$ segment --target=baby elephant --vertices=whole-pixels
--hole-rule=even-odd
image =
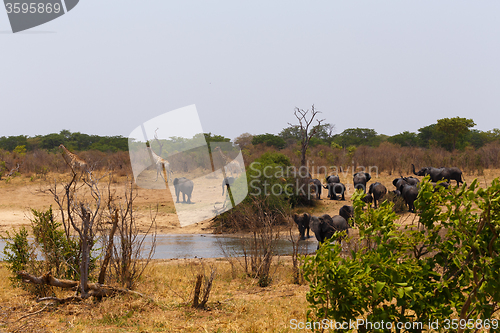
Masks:
[[[186,203],[186,199],[185,197],[186,195],[188,199],[187,202],[189,204],[193,203],[190,200],[194,185],[192,181],[184,177],[180,178],[175,178],[173,181],[174,189],[175,187],[175,192],[177,199],[176,203],[179,203],[179,195],[182,191],[183,199],[183,203]]]
[[[311,217],[308,213],[304,213],[303,216],[302,216],[295,214],[293,216],[294,221],[297,225],[299,230],[300,236],[300,240],[305,240],[305,233],[307,229],[307,238],[309,238],[310,222]]]
[[[317,179],[313,179],[309,181],[309,185],[310,193],[313,192],[316,194],[316,199],[321,200],[322,186],[321,181],[320,181]]]

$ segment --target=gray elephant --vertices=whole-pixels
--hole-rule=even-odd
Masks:
[[[327,185],[323,186],[324,188],[328,190],[328,198],[331,200],[339,200],[339,198],[337,195],[341,195],[341,199],[340,200],[345,200],[345,191],[346,189],[344,184],[340,183],[340,179],[338,175],[329,175],[326,179]]]
[[[405,202],[408,206],[408,208],[410,212],[414,212],[414,201],[417,199],[418,195],[418,187],[407,184],[401,184],[399,188],[397,189],[401,192],[401,196],[405,201]]]
[[[346,189],[344,184],[340,183],[327,183],[329,184],[322,186],[325,187],[323,188],[328,190],[328,198],[331,200],[345,200],[345,193]]]
[[[318,242],[318,250],[321,243],[328,239],[332,238],[337,232],[346,231],[347,236],[349,232],[349,225],[347,221],[344,217],[337,215],[332,218],[327,213],[319,217],[311,216],[310,226],[315,235]]]
[[[434,189],[434,193],[435,192],[439,190],[439,187],[443,187],[447,189],[450,185],[448,182],[441,181],[437,183],[432,182],[431,185],[432,185]]]
[[[418,179],[411,176],[409,177],[405,177],[401,176],[400,178],[397,178],[393,180],[393,185],[397,188],[398,188],[403,184],[408,184],[413,186],[417,186],[419,184],[419,180]]]
[[[462,171],[458,168],[454,167],[449,168],[445,167],[440,168],[428,167],[421,168],[418,172],[415,171],[415,167],[412,163],[412,170],[415,175],[419,176],[423,176],[430,175],[431,181],[433,182],[437,182],[441,180],[447,180],[448,183],[452,180],[456,180],[457,186],[461,183],[463,183],[462,175]]]
[[[375,206],[376,209],[377,207],[377,203],[387,194],[387,190],[385,186],[379,182],[374,182],[376,183],[371,184],[369,188],[369,194],[371,194],[372,195]]]
[[[365,194],[366,192],[366,186],[367,182],[371,179],[371,175],[369,173],[361,172],[357,172],[357,173],[353,175],[353,180],[354,188],[357,189],[362,189]]]
[[[326,182],[329,183],[340,183],[340,179],[338,175],[328,175],[330,176],[326,177]]]
[[[402,177],[406,182],[408,184],[413,186],[417,186],[419,183],[420,182],[419,179],[411,176],[407,177]]]
[[[173,184],[175,189],[175,193],[177,198],[176,203],[179,203],[179,195],[182,191],[183,199],[183,203],[186,203],[186,196],[188,197],[187,203],[190,204],[192,203],[190,199],[191,199],[191,195],[194,187],[194,183],[190,180],[184,177],[180,177],[182,178],[176,178],[173,180]]]
[[[322,182],[317,179],[311,179],[309,182],[309,192],[310,194],[312,189],[313,190],[316,196],[316,199],[321,200],[322,186]]]
[[[354,216],[354,208],[353,206],[343,205],[339,210],[339,215],[341,216],[351,225],[350,221]]]
[[[364,195],[365,196],[360,199],[364,202],[367,203],[369,203],[371,206],[372,201],[373,203],[373,198],[372,194],[368,193]]]
[[[305,213],[301,216],[296,214],[293,215],[293,219],[296,224],[297,224],[299,231],[300,236],[300,240],[304,240],[306,239],[305,234],[307,230],[307,238],[310,238],[309,234],[310,226],[311,215],[307,214],[309,213]]]
[[[234,177],[225,177],[222,183],[222,195],[224,195],[224,192],[226,187],[228,188],[234,183],[235,179]]]

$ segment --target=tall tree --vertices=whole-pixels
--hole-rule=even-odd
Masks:
[[[281,149],[285,147],[286,143],[284,139],[279,136],[273,134],[265,133],[267,134],[255,135],[253,138],[251,144],[255,145],[263,143],[267,145],[268,146],[273,146],[277,148],[277,149]]]
[[[320,111],[316,110],[313,103],[311,110],[306,110],[300,109],[296,107],[294,113],[299,122],[300,133],[301,155],[301,167],[306,167],[306,154],[309,143],[312,137],[316,134],[318,129],[324,119],[320,120],[316,120],[318,125],[313,127],[311,126],[316,116]],[[293,126],[292,123],[288,125]]]
[[[343,147],[365,145],[374,146],[378,143],[376,139],[377,137],[377,133],[374,129],[362,128],[350,128],[345,130],[340,134],[335,136],[335,142],[343,146]]]
[[[465,136],[470,130],[470,129],[476,125],[472,119],[462,118],[457,116],[453,118],[445,118],[437,120],[436,130],[444,134],[445,136],[445,141],[451,145],[453,149],[456,149],[457,142]]]
[[[235,139],[234,140],[235,144],[236,144],[241,148],[239,149],[243,149],[252,143],[253,135],[252,135],[249,133],[243,133]]]

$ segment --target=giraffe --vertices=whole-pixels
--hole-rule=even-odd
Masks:
[[[235,160],[232,160],[228,157],[223,154],[221,149],[218,145],[214,150],[218,152],[223,160],[224,160],[226,164],[225,168],[231,173],[231,177],[233,174],[237,174],[242,172],[242,170],[241,166],[239,162]]]
[[[79,169],[83,171],[88,171],[88,166],[86,162],[75,154],[71,152],[62,144],[60,144],[59,148],[63,149],[63,154],[67,156],[70,160],[65,159],[74,171],[74,169]]]
[[[147,147],[148,152],[150,153],[153,160],[156,165],[157,173],[156,182],[158,179],[158,174],[161,174],[163,179],[163,168],[164,166],[167,176],[167,182],[169,182],[173,173],[173,172],[170,168],[170,163],[166,160],[154,153],[154,151],[150,148],[152,147]]]

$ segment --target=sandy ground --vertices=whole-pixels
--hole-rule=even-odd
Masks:
[[[32,179],[22,176],[8,180],[0,180],[0,234],[4,235],[6,231],[30,225],[31,209],[46,210],[51,204],[56,212],[57,206],[52,195],[47,191],[56,179],[60,181],[67,179],[67,175],[49,174],[45,180],[39,179]],[[159,180],[151,190],[137,187],[137,197],[135,201],[135,209],[137,213],[137,219],[140,230],[145,231],[151,222],[151,213],[155,211],[158,205],[158,211],[156,219],[157,225],[157,233],[162,234],[184,234],[211,233],[209,226],[211,218],[197,223],[182,227],[177,216],[174,202],[170,193]],[[346,201],[332,201],[327,198],[327,192],[323,190],[322,199],[317,207],[313,211],[309,209],[299,209],[298,212],[308,211],[316,215],[326,214],[337,215],[340,207],[346,204],[351,204],[350,198],[352,194],[352,175],[341,175],[341,180],[347,187]],[[224,198],[221,194],[222,177],[206,177],[204,181],[206,193],[200,193],[194,192],[192,198],[193,206],[202,204],[210,198],[220,198],[220,204]],[[483,175],[479,176],[469,175],[464,175],[465,180],[469,183],[475,178],[479,179],[481,188],[491,183],[492,179],[500,176],[500,170],[485,170]],[[126,176],[112,182],[111,187],[118,199],[123,200],[125,192]],[[399,176],[382,173],[373,177],[369,184],[377,181],[383,183],[389,190],[393,190],[392,180]],[[406,213],[401,216],[402,220],[412,221],[414,214]],[[104,186],[107,181],[101,181]]]
[[[51,204],[55,213],[59,216],[58,207],[52,194],[47,191],[54,184],[54,180],[65,181],[68,177],[57,175],[49,175],[46,180],[37,179],[33,181],[22,176],[14,178],[7,182],[4,180],[0,181],[0,235],[7,231],[30,225],[31,209],[47,210]],[[211,233],[208,229],[209,219],[204,221],[183,227],[181,227],[176,212],[175,205],[169,190],[163,184],[163,189],[159,188],[145,189],[134,185],[137,196],[134,205],[138,226],[141,231],[146,231],[151,223],[151,216],[156,214],[157,230],[158,234],[186,233],[190,234],[199,233]],[[123,177],[111,183],[111,190],[119,201],[123,203],[125,195],[127,179]],[[214,193],[216,184],[218,196],[222,180],[214,179]],[[107,185],[107,181],[103,180],[100,184],[103,190]],[[200,201],[192,197],[193,202]],[[162,183],[159,179],[158,184]]]

